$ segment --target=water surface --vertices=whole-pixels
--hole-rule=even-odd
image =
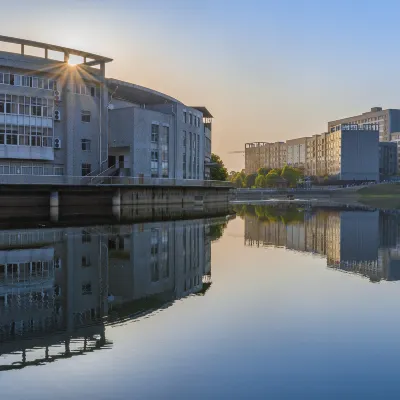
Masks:
[[[88,398],[105,399],[148,398],[305,398],[398,398],[397,369],[400,362],[400,326],[398,314],[400,268],[399,221],[397,216],[379,211],[357,211],[345,209],[312,209],[238,206],[238,217],[156,222],[125,225],[0,231],[0,381],[3,398],[19,399]]]

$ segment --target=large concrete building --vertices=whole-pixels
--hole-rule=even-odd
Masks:
[[[14,38],[0,36],[0,42],[9,42],[18,47],[20,53],[0,52],[0,176],[3,183],[33,183],[40,176],[45,183],[63,183],[67,182],[79,183],[82,176],[108,175],[137,177],[157,184],[159,179],[192,180],[203,181],[210,161],[212,116],[205,107],[189,107],[172,97],[141,86],[106,78],[105,67],[112,59],[69,48]],[[31,48],[43,49],[43,57],[28,55]],[[80,61],[75,66],[68,63],[73,56]]]
[[[338,179],[347,181],[352,180],[358,181],[362,180],[375,181],[379,181],[379,131],[376,124],[364,124],[360,125],[354,124],[341,124],[331,128],[330,132],[327,136],[326,147],[326,162],[328,175]]]
[[[328,133],[334,127],[341,124],[377,124],[379,128],[379,141],[390,141],[392,132],[400,132],[400,110],[396,109],[388,109],[384,110],[380,107],[373,107],[370,111],[354,116],[344,118],[328,122]]]

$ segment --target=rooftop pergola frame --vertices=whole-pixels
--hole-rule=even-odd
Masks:
[[[100,69],[104,69],[105,62],[106,63],[113,61],[111,58],[101,56],[91,53],[56,45],[28,40],[5,36],[0,36],[0,42],[15,44],[20,45],[20,54],[23,55],[25,54],[25,46],[42,49],[44,50],[44,58],[49,60],[49,50],[65,54],[64,55],[64,62],[68,63],[71,55],[79,56],[83,58],[83,63],[77,65],[84,65],[90,67],[100,65]]]

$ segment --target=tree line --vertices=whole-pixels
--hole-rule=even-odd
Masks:
[[[230,180],[236,188],[268,188],[275,187],[283,183],[289,187],[296,187],[300,181],[304,178],[303,170],[286,165],[282,168],[278,168],[272,169],[263,167],[258,169],[257,173],[251,174],[246,174],[243,170],[239,172],[234,171],[228,172],[221,158],[217,155],[213,153],[211,156],[211,161],[214,165],[210,169],[210,179],[212,180],[225,181]]]
[[[233,171],[229,172],[228,178],[236,188],[268,188],[275,187],[283,182],[289,187],[296,187],[299,182],[304,178],[304,174],[302,170],[287,165],[282,168],[278,168],[272,169],[263,167],[258,169],[257,173],[251,174],[245,174],[244,170],[239,172]]]

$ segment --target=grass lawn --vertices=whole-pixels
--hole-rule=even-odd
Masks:
[[[357,193],[359,196],[359,201],[367,205],[375,207],[389,208],[393,208],[397,209],[400,208],[400,184],[382,184],[380,185],[372,185],[358,190]]]

